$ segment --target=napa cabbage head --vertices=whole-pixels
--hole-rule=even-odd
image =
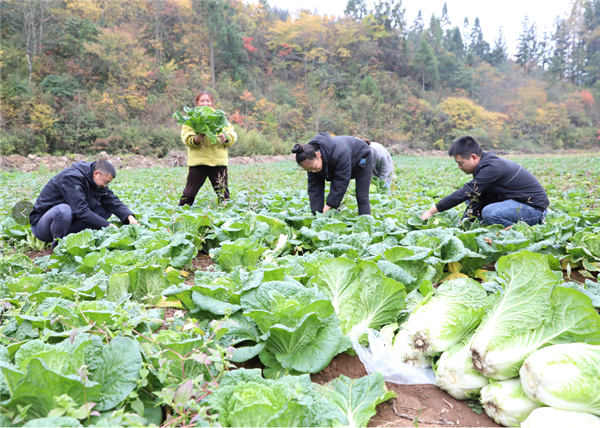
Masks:
[[[484,313],[484,306],[487,300],[487,294],[481,284],[469,278],[461,278],[445,282],[425,299],[413,312],[406,323],[405,330],[408,335],[414,349],[426,355],[435,355],[447,350],[452,346],[460,342],[474,330],[480,323]]]
[[[525,361],[520,371],[521,380],[524,391],[531,399],[558,409],[585,412],[600,415],[600,346],[581,343],[572,343],[551,346],[532,353]]]
[[[459,400],[473,399],[478,397],[481,388],[489,384],[490,380],[478,372],[473,365],[470,353],[470,343],[462,343],[454,346],[442,354],[434,368],[436,375],[436,384],[455,398]]]
[[[556,427],[567,428],[600,428],[600,417],[588,413],[563,410],[557,409],[550,407],[540,407],[532,412],[529,416],[521,425],[522,428]]]
[[[325,261],[316,266],[307,265],[307,270],[311,273],[310,285],[315,285],[330,301],[339,319],[341,331],[348,336],[355,326],[360,332],[368,328],[379,329],[386,325],[397,321],[399,313],[405,306],[406,291],[403,284],[385,276],[374,262],[364,261],[357,263],[344,257],[341,257]]]
[[[482,388],[481,393],[481,402],[487,414],[498,423],[504,426],[510,426],[519,427],[524,420],[530,415],[532,411],[539,407],[537,403],[531,400],[524,392],[519,378],[500,381],[491,380],[490,384]]]
[[[498,380],[503,380],[517,377],[520,368],[527,356],[537,350],[550,345],[577,341],[592,343],[599,341],[600,317],[593,307],[589,298],[576,290],[560,287],[555,287],[558,281],[556,275],[550,268],[547,256],[526,251],[500,258],[498,265],[498,272],[504,283],[504,293],[498,297],[498,302],[485,317],[473,338],[471,346],[471,355],[475,366],[483,375]]]
[[[414,348],[407,332],[402,328],[397,334],[393,341],[392,350],[397,360],[407,364],[410,364],[418,368],[426,369],[431,367],[432,358],[420,352]]]

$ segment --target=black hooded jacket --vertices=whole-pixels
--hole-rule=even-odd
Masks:
[[[445,197],[436,204],[438,211],[442,212],[454,207],[469,199],[475,202],[481,200],[482,204],[477,205],[482,209],[486,204],[505,201],[511,199],[541,211],[547,210],[549,202],[546,192],[539,182],[530,172],[520,165],[508,160],[501,158],[490,152],[484,152],[473,174],[473,179],[465,184],[462,188]]]
[[[322,212],[324,205],[324,199],[325,181],[331,181],[330,190],[327,199],[327,205],[333,208],[339,207],[347,190],[350,180],[365,174],[364,162],[360,163],[361,159],[365,159],[372,155],[369,145],[362,140],[351,136],[342,136],[332,137],[327,133],[320,133],[311,140],[309,144],[315,145],[316,149],[320,151],[323,162],[323,169],[316,173],[308,172],[308,191],[312,213]]]
[[[73,221],[79,220],[87,224],[90,228],[97,229],[108,226],[109,222],[93,211],[99,204],[117,216],[124,224],[128,224],[128,216],[133,214],[113,193],[108,187],[101,188],[93,181],[94,163],[81,161],[65,169],[55,176],[46,184],[35,203],[33,210],[30,214],[30,223],[34,227],[46,212],[57,205],[65,203],[69,205],[73,212]]]

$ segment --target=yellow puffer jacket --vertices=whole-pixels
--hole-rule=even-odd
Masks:
[[[188,166],[206,165],[207,166],[228,166],[228,147],[234,144],[237,139],[237,135],[233,128],[230,124],[223,129],[223,133],[228,136],[228,141],[224,143],[218,142],[213,145],[206,135],[203,142],[196,144],[192,141],[197,134],[192,128],[186,125],[182,125],[181,137],[187,148]]]

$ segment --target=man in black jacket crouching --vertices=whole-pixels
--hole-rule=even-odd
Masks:
[[[33,235],[45,242],[53,242],[52,247],[56,246],[57,240],[69,234],[78,232],[85,229],[100,229],[107,226],[115,226],[106,220],[114,213],[124,224],[138,224],[133,214],[113,193],[107,186],[117,175],[114,167],[109,161],[101,161],[91,162],[80,161],[62,171],[46,184],[35,203],[32,211],[29,216]]]
[[[448,152],[454,159],[460,169],[467,174],[473,174],[473,179],[467,183],[460,189],[447,196],[422,214],[421,217],[424,221],[436,213],[445,211],[454,207],[463,202],[467,202],[467,209],[463,217],[478,218],[486,224],[500,224],[507,227],[519,221],[523,221],[530,225],[541,224],[545,218],[549,204],[548,198],[545,191],[537,179],[522,166],[510,161],[498,157],[490,152],[484,152],[476,141],[471,136],[463,136],[453,142]]]

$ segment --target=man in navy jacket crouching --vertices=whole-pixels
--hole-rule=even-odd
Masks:
[[[467,202],[467,209],[463,218],[477,218],[486,224],[500,224],[506,227],[521,221],[531,225],[539,224],[543,222],[547,213],[549,202],[546,192],[537,179],[526,169],[520,165],[508,160],[501,158],[490,152],[484,152],[476,141],[471,136],[463,136],[453,142],[448,153],[452,156],[460,169],[466,174],[473,174],[473,179],[465,184],[462,188],[445,197],[422,214],[421,218],[425,220],[435,214],[452,208],[463,202]]]
[[[115,168],[109,161],[100,161],[93,162],[80,161],[62,171],[54,177],[46,184],[35,203],[32,211],[29,216],[33,235],[45,242],[52,242],[52,247],[56,246],[57,240],[69,234],[78,232],[85,229],[100,229],[107,226],[115,226],[106,220],[114,213],[123,224],[138,224],[133,214],[124,203],[119,200],[107,186],[116,176]]]

